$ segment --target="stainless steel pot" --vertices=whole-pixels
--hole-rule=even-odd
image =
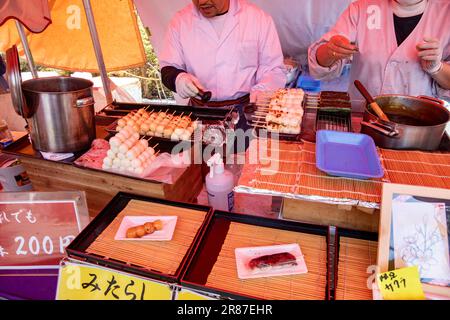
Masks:
[[[8,76],[14,108],[18,114],[25,118],[29,126],[30,135],[34,149],[47,152],[76,152],[89,148],[96,135],[94,101],[91,81],[79,78],[65,77],[54,77],[34,79],[22,82],[18,57],[17,49],[14,45],[7,53],[7,62]]]
[[[381,95],[374,99],[389,118],[390,122],[381,120],[369,106],[367,106],[361,126],[361,132],[370,135],[374,140],[377,146],[390,149],[409,149],[428,150],[430,151],[438,149],[445,131],[446,125],[450,119],[450,113],[439,100],[424,96],[416,97],[396,95]]]
[[[22,89],[26,105],[31,139],[34,147],[38,150],[49,152],[75,152],[89,148],[96,136],[94,102],[92,89],[93,85],[91,81],[79,78],[63,77],[46,78],[34,79],[23,82]]]

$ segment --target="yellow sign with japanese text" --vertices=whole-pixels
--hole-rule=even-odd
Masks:
[[[419,271],[417,266],[413,266],[383,273],[378,275],[377,278],[378,286],[382,295],[383,299],[388,300],[424,300],[425,297],[420,279]]]
[[[172,290],[168,285],[154,281],[146,280],[130,275],[125,274],[108,269],[69,262],[65,262],[60,267],[56,300],[172,300]]]

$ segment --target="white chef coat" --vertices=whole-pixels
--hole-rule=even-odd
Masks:
[[[217,34],[209,19],[201,15],[193,4],[189,5],[174,16],[167,31],[163,50],[160,59],[160,67],[171,66],[184,70],[198,78],[201,84],[208,90],[212,92],[212,100],[220,101],[240,98],[254,90],[269,91],[284,87],[286,83],[286,75],[280,43],[272,18],[262,10],[244,0],[231,0],[229,10],[220,37]]]
[[[354,55],[352,65],[350,77],[351,79],[349,92],[353,100],[362,100],[361,96],[353,84],[354,80],[358,79],[364,84],[372,95],[387,94],[400,94],[416,96],[425,95],[445,98],[450,97],[450,90],[445,90],[441,87],[422,69],[416,45],[423,41],[423,37],[432,37],[439,38],[444,48],[443,59],[448,63],[450,59],[450,0],[429,0],[420,22],[406,40],[398,47],[396,39],[392,8],[389,0],[361,0],[352,3],[339,19],[335,26],[319,40],[310,46],[308,59],[310,72],[312,76],[318,79],[328,80],[339,76],[344,68],[346,61],[340,61],[328,68],[319,65],[316,58],[316,53],[319,46],[328,41],[333,35],[343,35],[358,46],[360,52]]]

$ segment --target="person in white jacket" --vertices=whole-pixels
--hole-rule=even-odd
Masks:
[[[349,90],[352,99],[363,100],[353,85],[353,81],[357,79],[361,81],[372,95],[389,94],[400,94],[416,96],[424,95],[450,99],[450,1],[440,0],[362,0],[352,3],[339,19],[334,27],[320,39],[309,47],[308,62],[311,75],[318,79],[328,80],[340,76],[346,63],[351,62],[351,82]]]
[[[200,90],[212,92],[212,101],[207,106],[218,106],[234,104],[250,100],[255,101],[259,94],[284,87],[286,83],[286,76],[280,42],[274,23],[271,17],[260,9],[244,0],[193,0],[191,4],[180,11],[173,17],[166,34],[163,50],[160,57],[162,80],[166,87],[176,92],[183,98],[191,98],[191,104],[203,104],[196,97]]]

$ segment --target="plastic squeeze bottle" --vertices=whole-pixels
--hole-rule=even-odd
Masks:
[[[206,188],[208,196],[209,205],[216,210],[228,211],[231,212],[234,207],[234,194],[233,190],[234,186],[234,177],[232,173],[226,170],[225,170],[223,161],[221,155],[217,153],[208,160],[207,164],[210,169],[210,173],[206,177]]]

